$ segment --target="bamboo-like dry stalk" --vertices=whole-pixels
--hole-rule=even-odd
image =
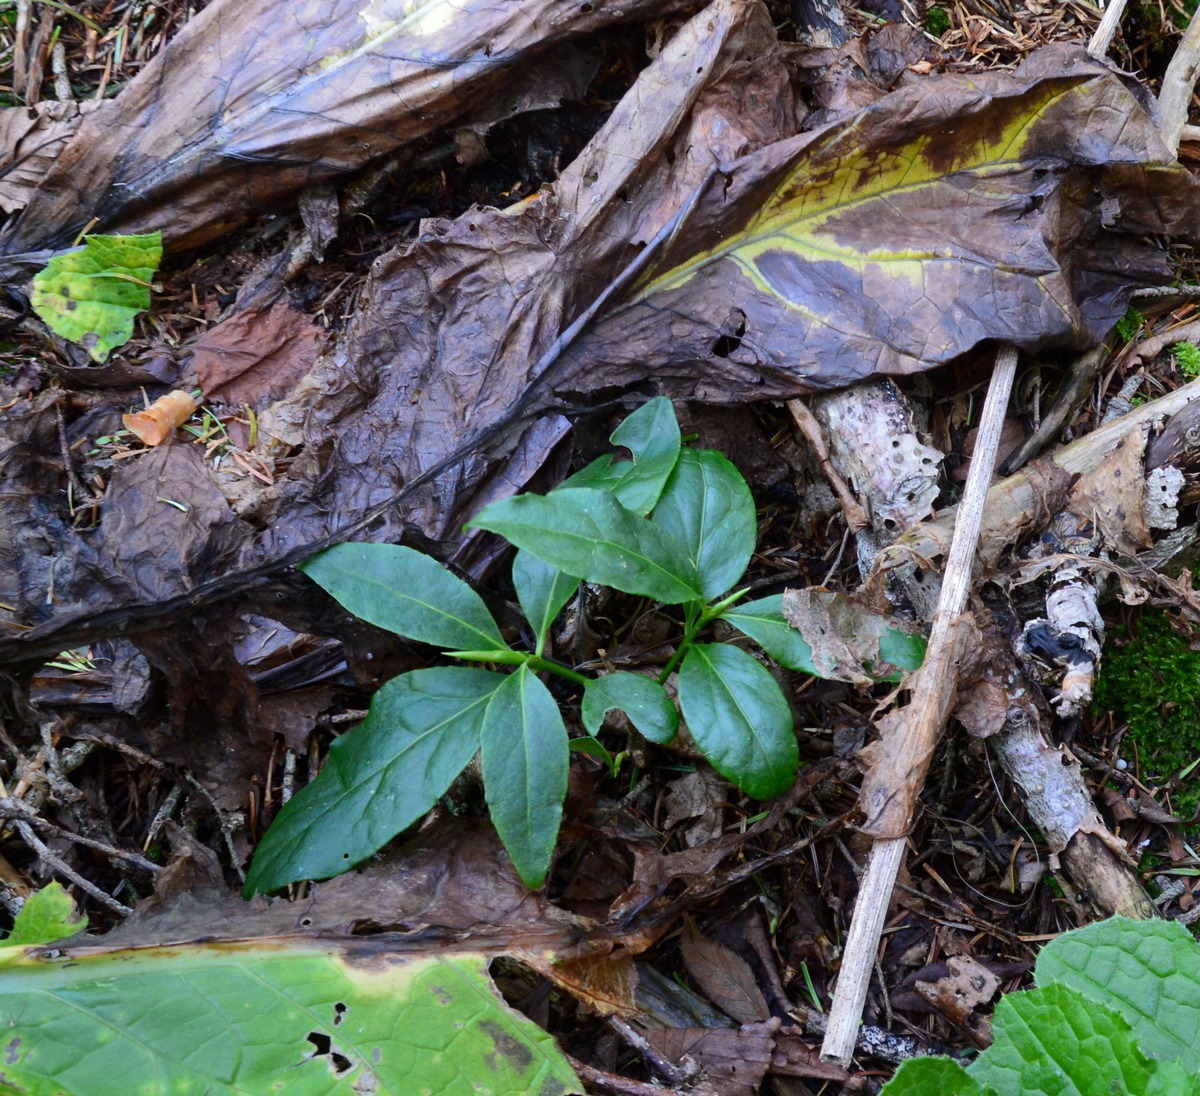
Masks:
[[[906,732],[896,746],[905,752],[911,774],[904,788],[889,789],[902,801],[890,803],[890,813],[908,827],[915,802],[956,693],[958,620],[966,605],[982,519],[1018,358],[1016,347],[1005,345],[998,353],[980,421],[974,454],[957,519],[924,666],[916,673],[911,701],[904,712]],[[906,837],[902,835],[874,841],[855,907],[820,1057],[847,1066],[851,1059],[886,913],[904,852]]]

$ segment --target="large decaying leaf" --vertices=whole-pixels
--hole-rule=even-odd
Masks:
[[[661,261],[628,302],[599,324],[573,353],[582,366],[625,365],[637,346],[639,368],[670,371],[691,360],[752,376],[772,391],[843,386],[873,374],[913,372],[950,360],[990,338],[1029,348],[1096,343],[1122,315],[1135,280],[1167,276],[1164,253],[1143,239],[1151,231],[1195,235],[1200,188],[1162,145],[1153,121],[1113,71],[1087,57],[1081,45],[1058,45],[1035,53],[1013,74],[950,76],[915,83],[816,133],[778,142],[721,167]]]
[[[281,7],[278,0],[218,0],[189,21],[171,43],[115,98],[84,118],[16,220],[0,234],[0,256],[66,245],[93,216],[107,232],[162,229],[172,241],[214,236],[303,187],[344,175],[450,123],[469,122],[480,128],[519,111],[555,103],[566,94],[581,98],[591,69],[585,58],[552,49],[610,24],[685,6],[653,0],[611,5],[534,0],[517,6],[478,0],[317,0]],[[7,199],[13,205],[28,195],[28,183]]]
[[[434,958],[394,955],[367,940],[305,941],[292,937],[235,943],[124,950],[0,950],[0,1014],[7,1035],[2,1087],[12,1093],[86,1092],[97,1096],[193,1092],[232,1094],[436,1093],[440,1096],[514,1096],[527,1093],[545,1096],[582,1092],[574,1073],[550,1037],[502,1002],[488,978],[486,956],[466,952]]]

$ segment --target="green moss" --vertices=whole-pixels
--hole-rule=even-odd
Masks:
[[[1096,686],[1094,708],[1100,712],[1111,710],[1119,721],[1129,723],[1128,736],[1137,744],[1142,780],[1151,783],[1161,782],[1191,765],[1200,754],[1200,651],[1192,650],[1187,640],[1173,629],[1166,615],[1158,610],[1143,611],[1132,634],[1116,629],[1107,647]],[[1175,814],[1189,817],[1200,802],[1200,769],[1193,769],[1171,797]],[[1122,751],[1131,757],[1133,750]]]
[[[924,28],[927,33],[936,38],[940,38],[950,27],[950,18],[945,9],[939,6],[931,6],[926,13]]]
[[[1188,377],[1195,377],[1200,375],[1200,348],[1190,342],[1179,342],[1172,347],[1177,366],[1182,374]]]
[[[1130,342],[1139,334],[1144,323],[1144,316],[1131,304],[1125,314],[1117,323],[1116,330],[1118,337],[1125,342]]]

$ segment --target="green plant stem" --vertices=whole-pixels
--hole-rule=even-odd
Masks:
[[[539,655],[530,655],[527,660],[528,665],[535,670],[545,671],[564,678],[582,686],[588,685],[591,679],[565,666]]]
[[[696,616],[694,604],[685,606],[685,633],[675,653],[664,668],[657,679],[660,685],[665,684],[669,676],[678,666],[694,641],[697,634],[713,619],[719,614],[720,608],[705,606]]]

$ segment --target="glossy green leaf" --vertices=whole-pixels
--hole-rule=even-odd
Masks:
[[[118,236],[86,236],[83,249],[56,256],[34,277],[30,303],[37,314],[59,335],[84,347],[95,361],[104,363],[112,349],[125,343],[132,336],[134,317],[150,308],[150,284],[162,258],[162,233],[158,232],[144,235]]]
[[[560,1096],[584,1091],[552,1039],[504,1003],[488,979],[486,956],[471,953],[415,958],[386,951],[361,938],[343,945],[299,941],[293,937],[224,944],[190,944],[123,951],[21,952],[0,978],[0,1011],[6,1032],[3,1092],[97,1096],[161,1096],[168,1093],[250,1096],[271,1093],[312,1096],[373,1092],[412,1096]]]
[[[892,1079],[883,1088],[883,1096],[997,1096],[993,1089],[987,1088],[975,1079],[958,1063],[942,1056],[911,1059],[903,1062]]]
[[[587,487],[609,490],[626,508],[644,516],[653,509],[678,459],[681,449],[681,437],[673,406],[666,397],[655,397],[627,417],[609,438],[612,442],[629,450],[634,460],[627,460],[608,455],[598,458],[563,482],[562,488]]]
[[[559,829],[568,778],[569,753],[567,733],[556,703],[544,684],[524,665],[508,676],[489,702],[482,726],[482,768],[486,797],[493,823],[522,880],[533,889],[545,880]]]
[[[258,845],[246,881],[245,894],[270,891],[299,880],[327,878],[342,873],[371,854],[429,811],[479,749],[484,718],[491,698],[508,680],[507,676],[475,668],[445,667],[412,672],[391,680],[377,691],[365,721],[333,742],[327,762],[315,780],[289,799]]]
[[[749,602],[738,604],[724,612],[720,617],[751,638],[774,660],[787,668],[800,672],[817,675],[817,670],[812,659],[812,649],[797,630],[787,623],[782,614],[782,595],[775,595]]]
[[[1148,1059],[1129,1024],[1122,1016],[1064,985],[1057,984],[1008,995],[1001,1000],[994,1018],[994,1043],[970,1068],[971,1076],[1006,1096],[1074,1096],[1078,1094],[1127,1093],[1142,1096],[1186,1096],[1193,1092],[1193,1075],[1178,1061]]]
[[[721,775],[755,798],[767,799],[790,788],[798,767],[798,749],[791,712],[778,684],[761,664],[744,652],[728,644],[694,644],[681,663],[678,680],[679,703],[689,731],[704,756]]]
[[[495,621],[477,593],[431,557],[407,547],[372,543],[345,543],[334,546],[300,565],[300,569],[325,589],[355,616],[405,637],[449,649],[476,649],[506,646]]]
[[[574,754],[585,754],[599,760],[608,768],[610,776],[615,779],[619,773],[620,763],[603,744],[596,738],[589,736],[569,740],[569,753]]]
[[[743,575],[754,550],[757,532],[756,508],[753,497],[743,477],[729,460],[716,451],[684,449],[653,513],[653,521],[686,547],[689,561],[700,575],[704,596],[710,600],[731,589]]]
[[[1200,1076],[1200,946],[1181,924],[1158,920],[1142,922],[1118,916],[1065,934],[1048,943],[1038,955],[1035,976],[1039,985],[1064,984],[1123,1016],[1132,1028],[1140,1047],[1151,1057],[1177,1059],[1192,1073]]]
[[[903,670],[911,672],[919,668],[923,662],[928,644],[927,638],[918,633],[908,633],[892,629],[884,632],[879,638],[879,654],[882,659]]]
[[[12,931],[0,944],[2,948],[22,947],[50,943],[73,935],[87,928],[88,919],[78,913],[72,898],[56,880],[29,896],[15,918]]]
[[[589,581],[670,604],[702,599],[701,582],[682,544],[648,520],[622,506],[610,493],[594,488],[559,489],[546,496],[526,494],[495,502],[484,508],[469,525],[494,532],[565,572]]]
[[[665,745],[673,739],[678,729],[678,713],[664,688],[653,679],[629,672],[618,672],[605,675],[587,684],[581,706],[582,724],[589,735],[597,734],[608,712],[614,710],[624,711],[639,733],[651,741]]]
[[[580,580],[563,572],[526,551],[520,549],[515,556],[512,571],[512,578],[522,609],[534,632],[537,655],[542,653],[548,633],[559,612],[579,587]]]

